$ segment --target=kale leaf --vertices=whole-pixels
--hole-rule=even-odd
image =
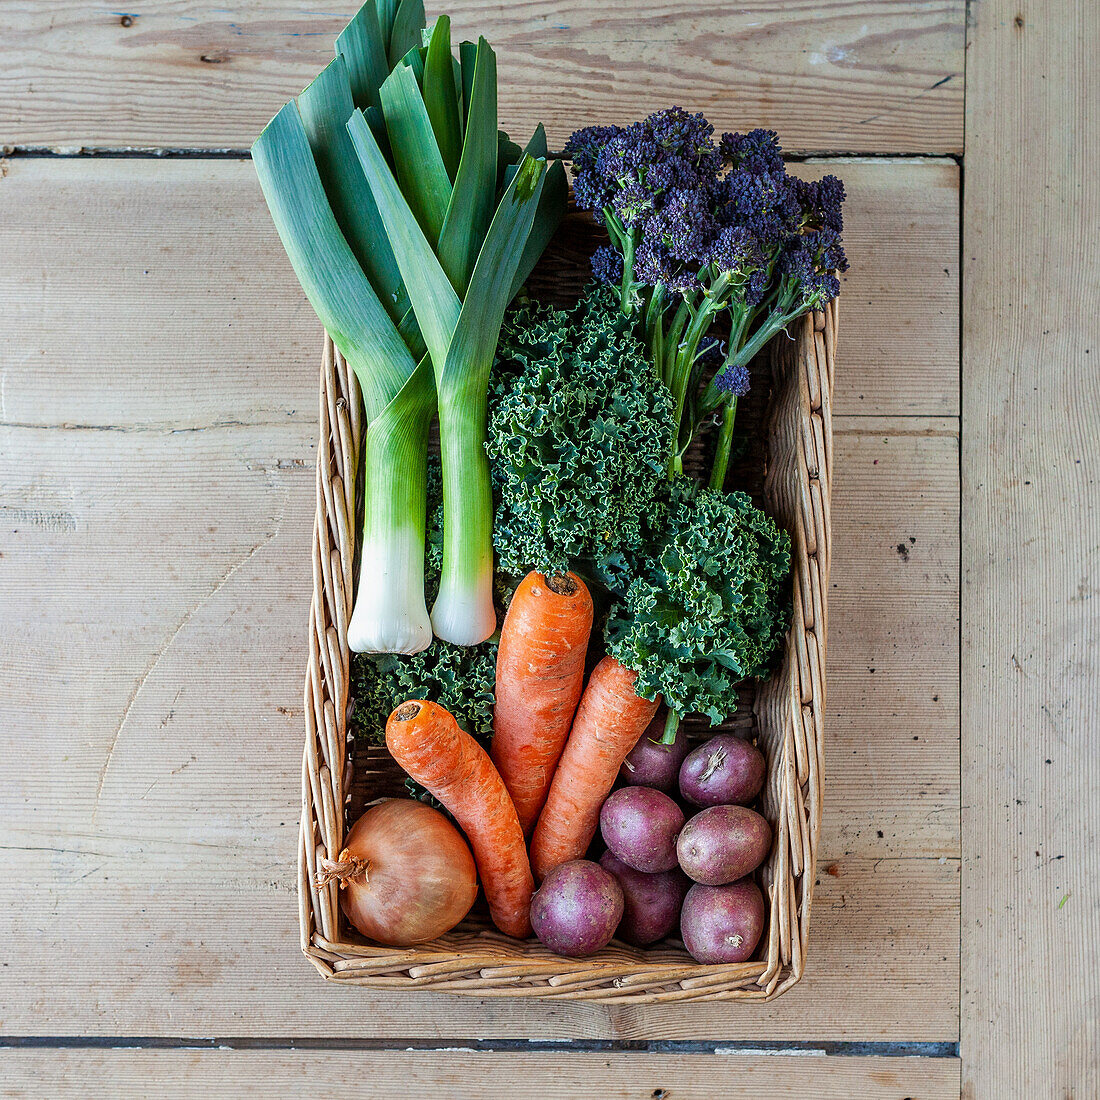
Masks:
[[[350,726],[355,735],[376,743],[384,743],[386,721],[393,709],[409,698],[427,699],[438,703],[452,713],[459,726],[485,744],[491,738],[495,689],[496,639],[473,646],[458,646],[436,638],[427,649],[413,656],[354,654],[352,658],[351,689],[354,703]]]
[[[789,622],[790,538],[743,493],[721,494],[679,477],[666,486],[657,506],[646,513],[643,529],[644,551],[620,556],[604,571],[620,588],[622,601],[608,619],[605,634],[609,653],[637,673],[637,694],[650,698],[659,693],[676,714],[703,713],[716,725],[737,708],[737,684],[746,678],[764,676]]]
[[[575,309],[567,312],[529,302],[512,311],[505,321],[491,387],[488,449],[497,501],[493,538],[501,570],[520,577],[532,569],[547,573],[562,571],[599,558],[613,548],[637,548],[642,541],[641,525],[668,466],[674,431],[673,408],[669,391],[655,374],[631,324],[607,289],[593,285]]]

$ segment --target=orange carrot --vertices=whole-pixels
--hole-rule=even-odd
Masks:
[[[550,791],[531,840],[531,865],[540,880],[553,868],[565,862],[583,857],[596,832],[602,803],[611,790],[621,764],[647,728],[660,703],[660,698],[648,702],[634,694],[635,674],[607,656],[594,669],[580,701],[571,732],[551,784]]]
[[[534,886],[522,831],[512,800],[488,755],[470,735],[460,729],[452,715],[436,703],[411,699],[392,711],[386,725],[386,745],[395,761],[415,780],[424,786],[454,815],[470,843],[494,924],[506,934],[522,939],[531,933],[529,910]]]
[[[514,802],[525,835],[529,835],[544,804],[557,762],[565,745],[583,687],[585,655],[593,620],[593,603],[585,584],[573,573],[548,577],[532,571],[520,584],[512,598],[502,628],[497,658],[492,758]]]

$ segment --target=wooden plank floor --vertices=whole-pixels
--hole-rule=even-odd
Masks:
[[[503,6],[480,0],[453,0],[447,5],[457,37],[487,36],[500,53],[502,126],[518,135],[542,120],[557,147],[575,128],[599,122],[632,120],[667,104],[671,96],[705,112],[720,129],[761,124],[779,129],[792,152],[951,153],[962,150],[962,79],[965,33],[964,0],[793,0],[752,0],[709,6],[682,0],[604,5],[587,0],[523,0]],[[49,147],[248,148],[263,125],[331,57],[331,43],[357,4],[310,10],[293,0],[220,0],[218,8],[189,0],[166,0],[130,5],[140,11],[114,11],[69,0],[0,2],[0,144]]]
[[[0,1095],[85,1095],[94,1081],[112,1095],[344,1095],[349,1078],[368,1096],[684,1096],[1075,1097],[1098,1096],[1097,889],[1096,618],[1088,601],[1097,546],[1094,465],[1100,285],[1084,244],[1097,238],[1096,66],[1100,12],[1086,0],[1057,0],[1036,13],[1005,0],[745,0],[735,5],[456,0],[448,6],[459,34],[485,33],[499,47],[503,124],[519,135],[542,118],[557,148],[577,125],[634,118],[671,100],[707,113],[720,128],[772,125],[805,173],[837,172],[851,192],[838,376],[826,807],[807,978],[773,1005],[618,1006],[383,993],[323,985],[298,953],[295,887],[304,626],[309,597],[319,331],[279,245],[244,151],[267,118],[319,67],[352,6],[316,12],[285,0],[147,2],[117,13],[70,0],[0,0],[0,405],[0,808],[5,949],[0,960]]]
[[[544,1054],[482,1053],[454,1049],[445,1053],[314,1051],[110,1051],[51,1052],[24,1050],[0,1054],[0,1096],[47,1095],[59,1098],[87,1097],[89,1082],[110,1081],[112,1098],[142,1100],[151,1095],[170,1100],[195,1096],[198,1088],[233,1098],[309,1096],[324,1100],[342,1100],[350,1094],[369,1100],[416,1100],[435,1094],[451,1100],[571,1099],[588,1095],[606,1100],[674,1100],[754,1100],[762,1095],[772,1100],[804,1100],[811,1071],[814,1100],[846,1100],[855,1094],[863,1100],[948,1100],[959,1095],[959,1064],[955,1058],[859,1057],[808,1059],[799,1056],[645,1055],[566,1053]]]
[[[971,57],[975,75],[968,106],[968,132],[972,135],[964,251],[969,292],[964,314],[965,446],[964,595],[964,800],[969,809],[964,888],[964,1092],[971,1096],[1100,1097],[1100,751],[1100,657],[1096,593],[1100,532],[1098,441],[1100,433],[1100,273],[1094,248],[1100,229],[1100,75],[1093,60],[1100,45],[1100,8],[1087,0],[1057,0],[1038,11],[1001,0],[976,8]]]

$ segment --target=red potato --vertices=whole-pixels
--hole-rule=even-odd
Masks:
[[[684,760],[679,773],[679,788],[682,798],[695,806],[708,806],[730,804],[748,804],[760,793],[765,780],[766,766],[764,758],[758,749],[749,742],[730,734],[722,734],[714,737],[691,751]]]
[[[623,890],[615,876],[596,863],[585,860],[574,860],[557,866],[548,873],[532,900],[530,914],[531,925],[540,942],[558,954],[574,957],[584,957],[600,950],[610,941],[623,916],[624,902]]]
[[[624,787],[612,793],[605,801],[600,813],[600,829],[603,840],[612,853],[630,867],[645,873],[667,872],[678,865],[676,841],[685,821],[684,813],[669,796],[649,787]]]
[[[600,865],[615,876],[621,886],[624,897],[624,912],[615,936],[625,942],[637,946],[647,946],[673,934],[678,925],[682,903],[691,882],[679,868],[652,874],[643,873],[628,866],[609,851],[604,853],[599,860]]]
[[[627,756],[619,772],[619,781],[627,785],[651,787],[671,795],[676,794],[681,766],[690,749],[690,744],[683,724],[678,727],[674,741],[669,746],[659,742],[664,732],[667,712],[663,707],[657,714],[635,746]]]
[[[719,885],[733,882],[749,874],[764,861],[770,851],[772,839],[772,828],[761,815],[744,806],[714,806],[703,810],[690,819],[680,832],[677,842],[677,854],[681,868],[695,881],[708,885]]]
[[[686,895],[681,914],[681,935],[688,952],[699,963],[737,963],[751,959],[763,932],[765,920],[765,905],[762,893],[755,883],[748,879],[721,886],[693,885]]]

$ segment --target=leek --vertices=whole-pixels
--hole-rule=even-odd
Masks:
[[[303,92],[280,111],[253,145],[253,160],[277,229],[308,300],[359,381],[365,412],[363,519],[359,580],[347,641],[357,651],[415,653],[429,645],[433,630],[451,643],[473,644],[488,638],[496,627],[492,602],[491,497],[485,442],[488,376],[504,311],[529,274],[564,213],[567,188],[562,164],[547,165],[545,136],[540,127],[524,151],[497,129],[496,60],[486,41],[462,43],[455,58],[445,15],[426,34],[423,0],[368,0],[336,40],[336,57]],[[425,483],[428,428],[438,405],[444,481],[444,558],[440,592],[430,618],[424,600]]]

